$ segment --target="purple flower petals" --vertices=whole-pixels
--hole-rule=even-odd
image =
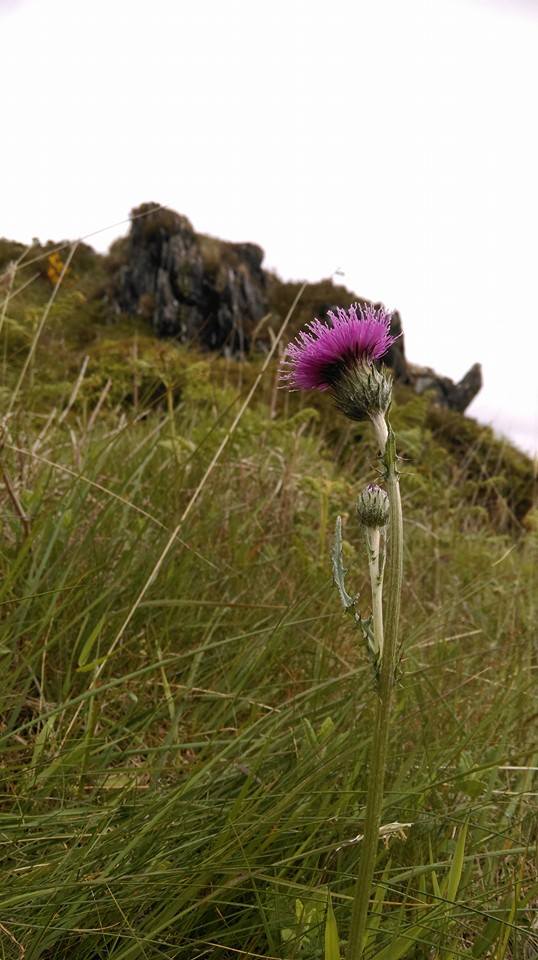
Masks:
[[[396,338],[390,335],[391,315],[382,307],[354,304],[347,310],[340,308],[328,312],[329,324],[316,319],[307,325],[307,330],[300,332],[297,338],[288,345],[283,363],[282,378],[290,389],[307,390],[311,389],[326,390],[333,388],[343,370],[358,363],[371,363],[384,355]]]

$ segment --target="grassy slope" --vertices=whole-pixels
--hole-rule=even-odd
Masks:
[[[0,940],[4,957],[47,958],[322,957],[327,886],[344,940],[359,844],[349,842],[360,830],[373,697],[369,667],[351,623],[342,616],[331,582],[328,555],[335,514],[344,511],[349,585],[366,593],[364,548],[351,506],[357,489],[376,475],[375,454],[366,430],[337,422],[324,401],[312,407],[275,390],[275,369],[270,367],[235,431],[228,432],[258,364],[240,365],[159,344],[124,321],[114,326],[88,294],[106,279],[102,262],[92,260],[90,272],[75,264],[46,325],[6,425],[1,465],[14,495],[4,489],[1,592],[2,892]],[[378,852],[385,904],[372,925],[370,956],[530,958],[537,892],[535,841],[536,694],[533,642],[537,540],[529,514],[525,534],[513,511],[524,512],[509,483],[517,470],[527,479],[525,461],[470,423],[431,411],[425,399],[402,395],[392,418],[401,438],[406,539],[406,578],[402,630],[405,647],[384,821],[413,824]],[[51,285],[43,275],[9,303],[0,337],[7,410]],[[229,440],[186,519],[180,521],[219,445]],[[65,411],[86,354],[91,358],[69,412]],[[175,527],[179,532],[161,567],[159,561]],[[17,273],[14,289],[33,275],[29,267]]]

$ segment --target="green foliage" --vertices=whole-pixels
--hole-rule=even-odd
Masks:
[[[71,285],[60,294],[4,432],[0,572],[2,827],[0,940],[5,958],[85,960],[259,956],[330,960],[345,950],[352,886],[360,851],[373,699],[370,670],[351,618],[345,617],[331,582],[330,543],[337,514],[344,514],[343,552],[347,590],[367,596],[365,553],[353,507],[357,491],[376,475],[375,447],[365,428],[338,422],[324,398],[301,399],[275,390],[275,368],[269,368],[253,401],[231,435],[233,419],[260,366],[206,356],[153,340],[145,329],[91,315],[90,286],[102,281],[99,262],[83,277],[74,258]],[[367,952],[367,957],[499,957],[527,960],[536,944],[535,693],[535,577],[538,543],[532,513],[524,521],[497,513],[495,496],[521,459],[505,446],[505,462],[489,433],[457,417],[458,442],[423,399],[402,392],[392,418],[401,440],[406,546],[402,623],[403,675],[391,738],[389,771]],[[6,408],[51,283],[40,278],[9,305],[9,314],[24,330],[16,346],[6,325],[0,337]],[[181,520],[224,438],[230,438],[185,519]]]

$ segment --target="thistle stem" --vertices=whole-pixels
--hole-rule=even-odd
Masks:
[[[379,448],[382,454],[384,450],[385,450],[388,436],[388,429],[386,420],[384,415],[381,411],[377,411],[374,413],[369,414]]]
[[[366,528],[366,533],[368,549],[368,561],[371,584],[373,632],[376,656],[380,663],[382,658],[384,641],[383,630],[383,610],[382,605],[383,583],[383,571],[380,565],[381,527]]]
[[[390,428],[383,458],[385,478],[389,502],[388,585],[384,647],[379,676],[379,684],[372,741],[364,829],[359,868],[354,896],[348,952],[348,960],[360,960],[363,955],[371,889],[376,860],[381,819],[392,700],[395,677],[403,561],[403,524],[394,435]]]

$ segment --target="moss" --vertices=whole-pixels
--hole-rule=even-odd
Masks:
[[[0,238],[0,272],[3,272],[11,262],[17,261],[23,254],[26,248],[24,245],[4,238]]]
[[[188,219],[174,211],[154,203],[145,203],[131,210],[130,216],[132,221],[136,221],[136,229],[139,236],[147,240],[162,235],[162,233],[171,234],[178,232],[179,228],[194,234],[193,226]]]
[[[237,270],[242,261],[233,245],[212,237],[198,233],[198,242],[204,270],[212,280],[215,280],[220,272],[229,268]]]
[[[327,311],[335,306],[348,307],[352,301],[364,302],[344,286],[333,283],[331,279],[327,278],[316,283],[308,284],[302,294],[289,325],[288,330],[292,337],[298,330],[315,317],[323,318]],[[268,274],[268,289],[269,307],[272,315],[271,324],[273,331],[277,332],[302,286],[302,282],[284,282],[274,274]]]
[[[127,262],[129,245],[129,238],[126,236],[117,239],[110,245],[108,253],[105,259],[105,267],[107,274],[113,274],[122,266]]]
[[[531,460],[507,440],[497,437],[491,429],[457,413],[435,405],[428,405],[426,423],[431,430],[433,436],[451,455],[456,465],[454,483],[458,483],[458,474],[464,473],[473,483],[476,502],[485,505],[502,526],[510,525],[513,521],[522,522],[533,504],[536,492],[536,478]]]

